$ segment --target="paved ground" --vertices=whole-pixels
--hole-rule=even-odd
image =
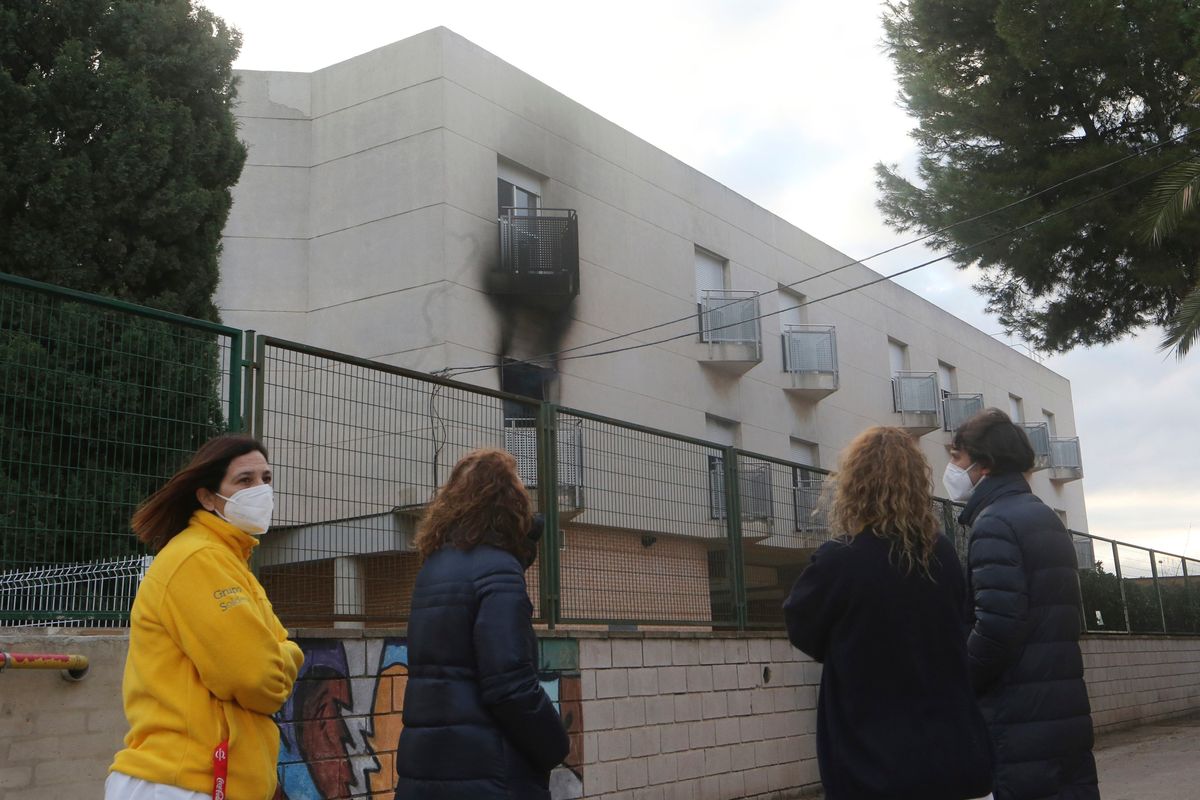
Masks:
[[[1113,733],[1099,738],[1095,752],[1103,800],[1194,800],[1200,796],[1200,716],[1190,716]]]
[[[1200,796],[1200,714],[1120,731],[1098,737],[1095,750],[1102,800],[1197,800]],[[810,800],[822,800],[823,795],[817,791]]]

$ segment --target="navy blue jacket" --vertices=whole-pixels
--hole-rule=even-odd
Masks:
[[[916,569],[907,575],[896,566],[889,542],[866,531],[847,543],[834,540],[819,548],[783,606],[790,642],[823,665],[818,706],[817,755],[827,800],[963,800],[985,796],[991,790],[992,762],[988,733],[969,682],[961,615],[966,594],[962,568],[951,542],[943,536],[938,539],[930,565],[933,581]]]
[[[991,733],[997,760],[995,800],[1098,800],[1097,777],[1092,751],[1093,729],[1078,640],[1081,626],[1080,598],[1076,556],[1071,537],[1055,513],[1034,495],[1022,475],[986,476],[977,485],[959,521],[972,526],[968,559],[968,580],[973,600],[968,650],[972,680]]]
[[[568,755],[569,743],[561,718],[539,683],[536,671],[537,643],[531,624],[532,607],[527,595],[522,565],[511,553],[485,544],[466,552],[448,546],[428,557],[416,580],[408,629],[409,674],[403,709],[404,726],[398,746],[396,800],[549,800],[548,773]]]

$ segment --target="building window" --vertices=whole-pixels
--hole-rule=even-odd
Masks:
[[[1009,415],[1013,423],[1019,424],[1024,422],[1023,405],[1022,398],[1009,393]]]
[[[702,341],[709,341],[710,334],[706,334],[706,328],[713,327],[712,320],[709,320],[708,310],[713,307],[723,307],[727,302],[722,293],[728,289],[728,262],[723,258],[700,247],[695,247],[695,282],[699,327]]]
[[[1048,433],[1050,437],[1057,437],[1055,415],[1051,412],[1047,411],[1043,409],[1042,413],[1044,421],[1046,422]]]
[[[710,515],[711,519],[722,519],[726,518],[726,497],[724,460],[721,455],[710,454],[707,459],[709,481]],[[705,438],[723,447],[737,446],[740,427],[740,423],[712,415],[705,414]]]
[[[805,468],[818,466],[818,446],[814,443],[791,438],[791,456],[796,465],[792,471],[794,519],[796,531],[808,532],[821,531],[824,526],[820,518],[820,497],[823,485],[824,474],[814,469]]]
[[[557,373],[552,369],[512,359],[505,359],[500,368],[501,391],[529,398],[533,401],[540,402],[549,399],[549,387]],[[505,424],[511,427],[533,427],[536,422],[536,410],[533,405],[506,399],[502,401]]]
[[[508,209],[513,209],[513,216],[530,215],[541,207],[542,181],[538,175],[514,163],[501,160],[498,164],[497,192],[498,216],[502,218],[508,215]]]
[[[908,346],[889,337],[888,342],[890,371],[893,377],[908,371]]]
[[[778,295],[781,309],[780,316],[781,327],[785,330],[790,326],[802,326],[808,323],[807,307],[803,305],[807,299],[805,295],[783,288],[779,288]]]
[[[939,360],[938,365],[938,373],[940,392],[943,399],[958,392],[956,368]]]

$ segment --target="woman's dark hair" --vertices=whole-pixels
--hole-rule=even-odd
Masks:
[[[241,434],[225,434],[210,440],[200,447],[187,464],[139,506],[131,519],[131,527],[141,541],[155,553],[162,549],[172,538],[186,527],[192,514],[201,507],[195,493],[200,487],[217,492],[231,461],[240,456],[256,451],[269,458],[265,447],[253,437]]]
[[[481,544],[488,544],[511,552],[524,562],[529,546],[527,539],[532,523],[532,501],[517,472],[516,461],[510,453],[496,449],[480,449],[467,454],[454,467],[446,484],[440,488],[422,519],[414,544],[423,561],[447,543],[461,550],[469,550]]]
[[[1034,468],[1035,455],[1027,435],[1021,427],[1013,423],[1008,415],[996,408],[988,408],[972,417],[959,427],[955,433],[952,448],[967,453],[973,462],[988,468],[993,476],[1028,472]]]

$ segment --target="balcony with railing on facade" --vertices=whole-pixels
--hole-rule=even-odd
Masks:
[[[1026,433],[1034,453],[1034,464],[1033,471],[1039,471],[1049,468],[1051,464],[1051,438],[1047,422],[1039,423],[1017,423]]]
[[[1058,482],[1068,482],[1082,479],[1083,475],[1079,437],[1051,437],[1049,441],[1050,459],[1049,458],[1050,480]]]
[[[738,374],[747,371],[762,361],[762,345],[759,294],[752,291],[706,290],[702,292],[698,308],[700,339],[706,346],[706,352],[699,359],[702,364]]]
[[[584,473],[584,441],[582,424],[578,422],[564,422],[558,426],[555,433],[558,507],[560,519],[567,520],[579,515],[585,508],[583,477]],[[532,418],[506,418],[504,426],[504,447],[516,460],[518,474],[531,495],[536,497],[539,484],[539,462],[536,420]]]
[[[539,298],[568,300],[579,293],[579,267],[577,215],[574,209],[539,208],[535,209],[504,207],[498,220],[499,232],[499,257],[496,268],[489,275],[488,288],[491,293]]]
[[[825,326],[786,324],[782,334],[783,368],[787,381],[783,389],[791,395],[808,400],[818,400],[836,391],[839,385],[839,379],[835,327]]]
[[[942,411],[943,429],[953,435],[961,425],[984,409],[983,395],[978,393],[943,393],[942,400]],[[948,441],[947,446],[951,446]]]
[[[898,372],[893,375],[891,383],[894,412],[900,416],[897,426],[905,429],[914,436],[924,435],[941,427],[939,421],[939,392],[936,373],[912,372]]]

